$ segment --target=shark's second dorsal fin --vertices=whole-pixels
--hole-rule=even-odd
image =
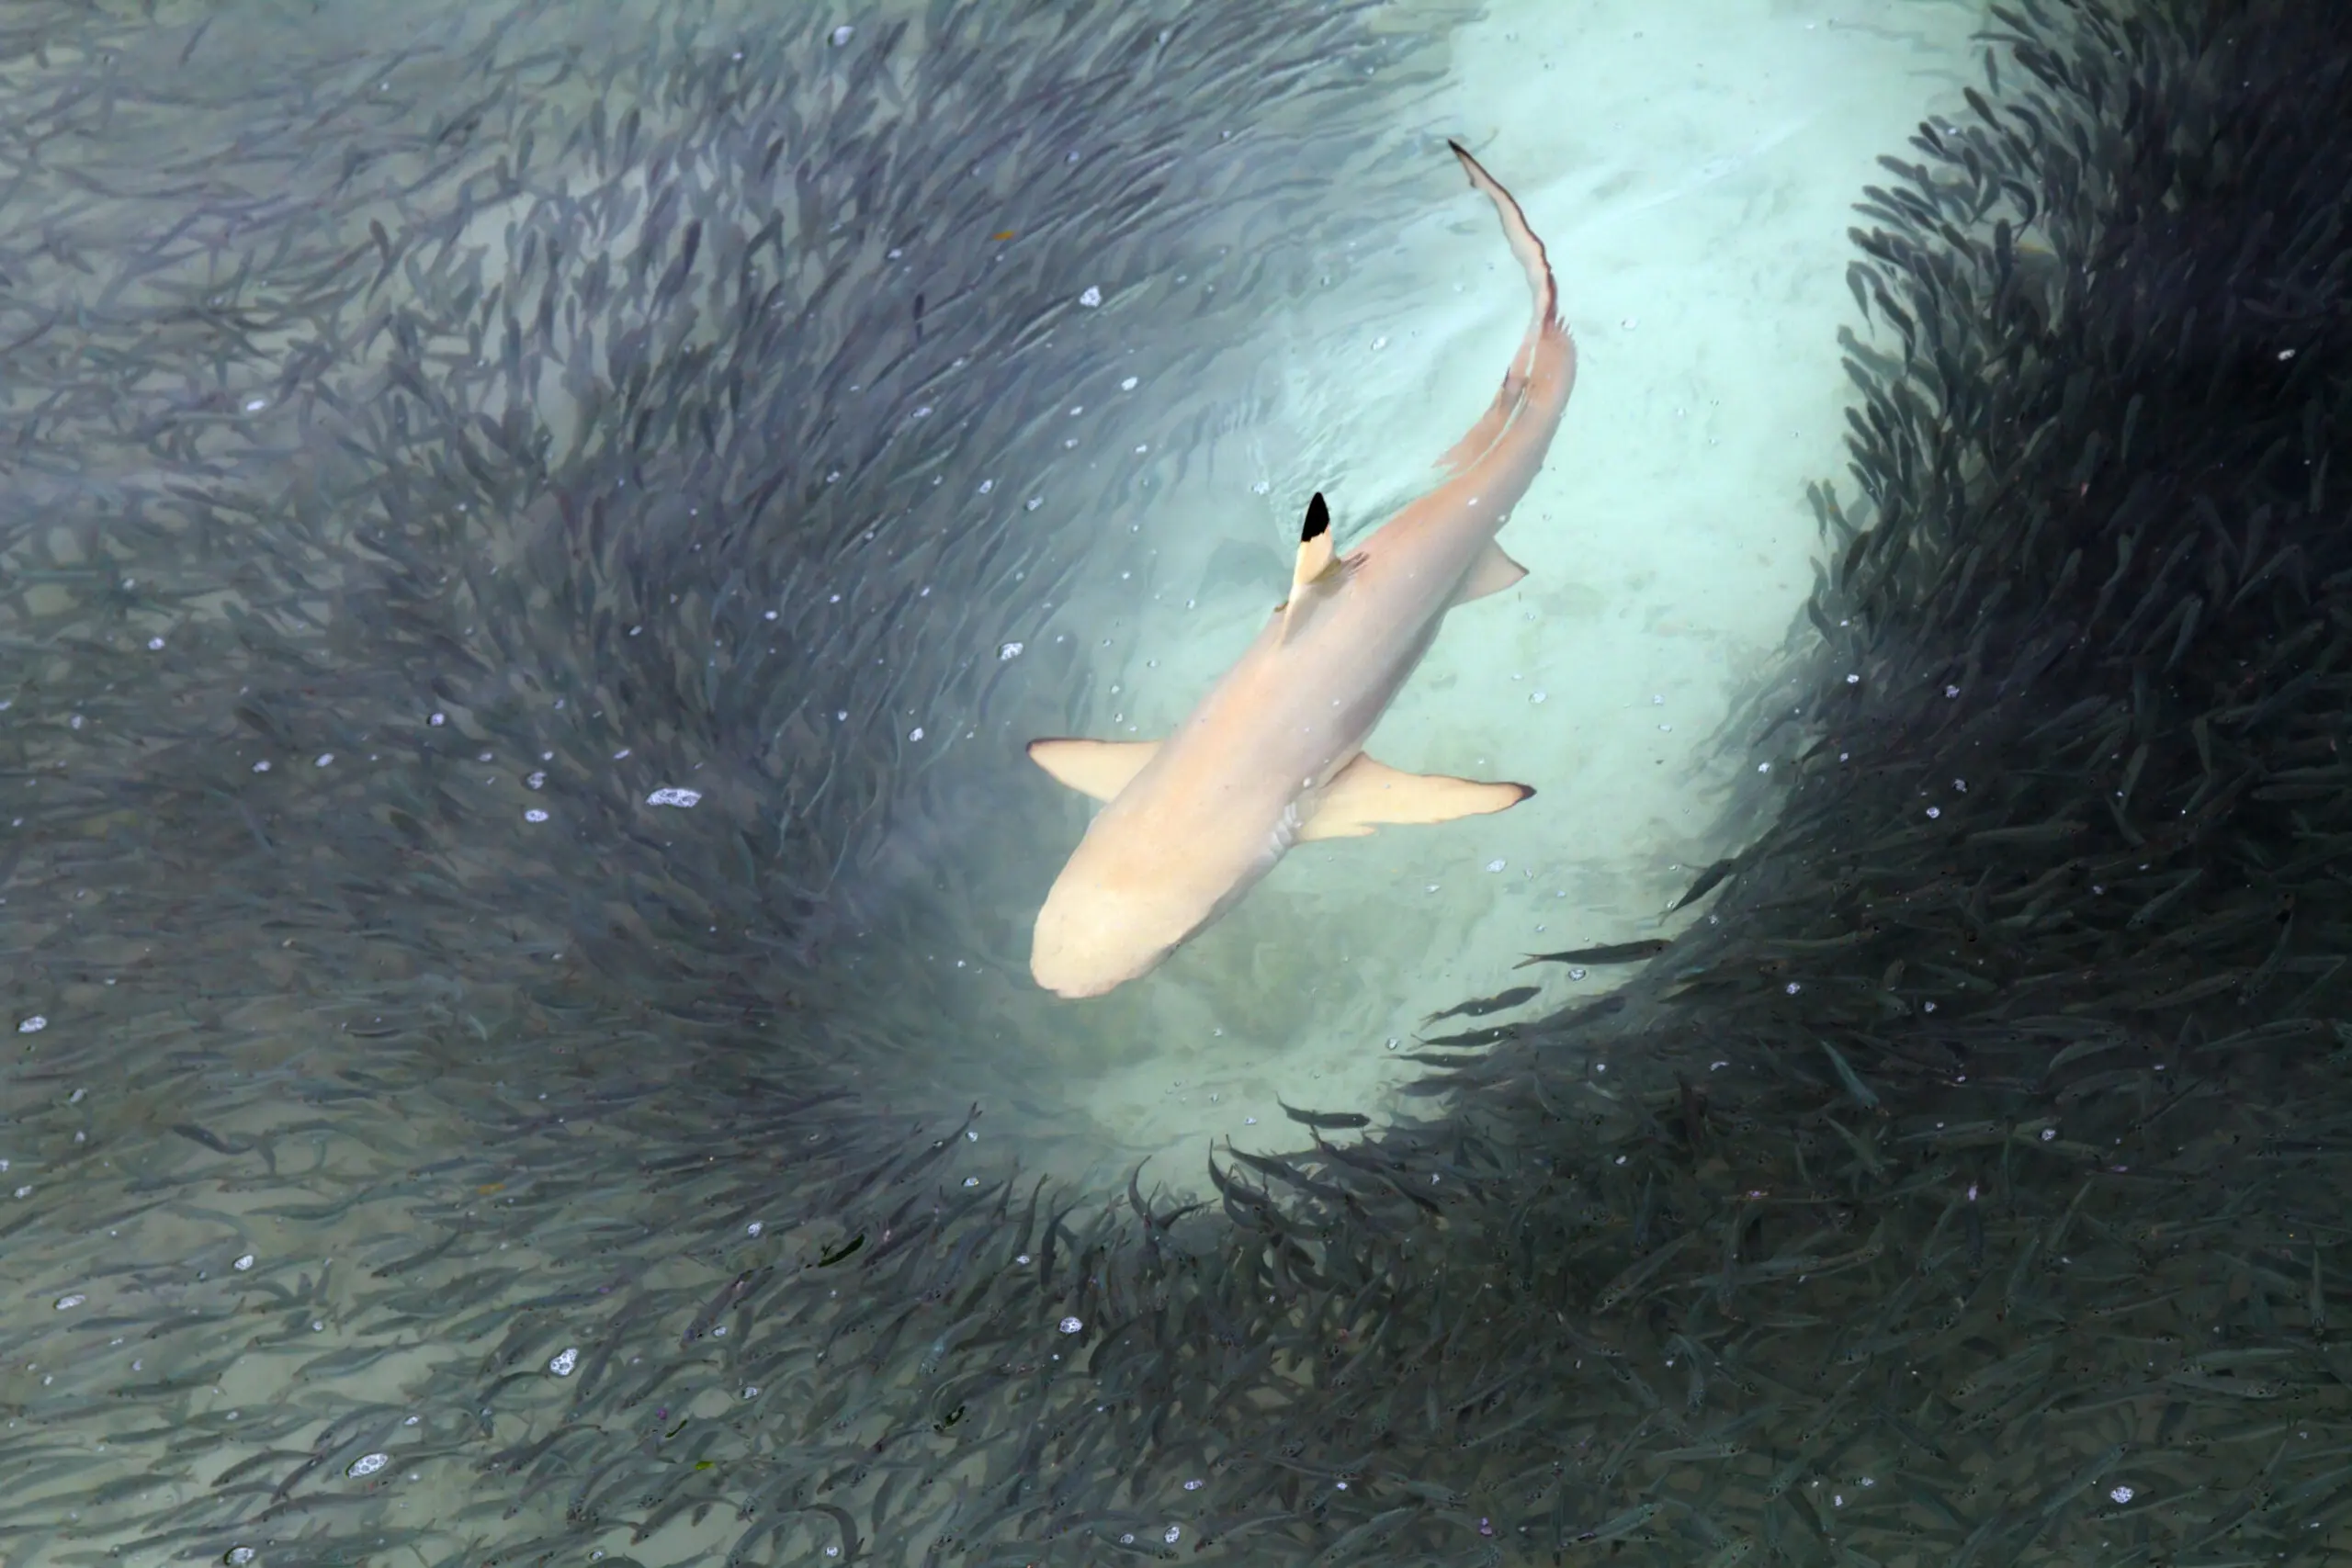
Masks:
[[[1283,636],[1286,637],[1310,588],[1334,571],[1334,553],[1328,506],[1319,491],[1311,499],[1303,525],[1289,597],[1282,607]]]
[[[1300,841],[1368,835],[1380,826],[1435,823],[1504,810],[1533,795],[1532,787],[1514,783],[1487,783],[1443,775],[1417,775],[1398,771],[1361,753],[1337,773],[1324,788],[1299,831]]]
[[[1053,738],[1032,740],[1026,753],[1057,781],[1096,800],[1107,802],[1118,795],[1158,751],[1159,741],[1106,741],[1080,739]]]
[[[1528,378],[1523,364],[1528,353],[1523,349],[1507,375],[1495,400],[1475,426],[1439,459],[1438,468],[1451,476],[1466,472],[1498,443],[1525,401]]]

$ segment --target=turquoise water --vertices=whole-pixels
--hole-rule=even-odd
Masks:
[[[1242,1562],[2331,1562],[2346,1546],[2340,876],[2342,584],[2332,476],[2346,434],[2341,23],[2295,6],[1637,5],[735,6],[88,6],[38,0],[0,26],[0,1564]],[[1507,813],[1304,846],[1149,976],[1079,1003],[1030,980],[1030,923],[1093,808],[1025,760],[1032,737],[1166,734],[1265,624],[1318,491],[1344,551],[1418,494],[1489,402],[1527,321],[1525,285],[1445,140],[1472,147],[1548,245],[1579,377],[1549,459],[1501,536],[1526,580],[1455,611],[1369,741],[1389,764],[1533,785]]]

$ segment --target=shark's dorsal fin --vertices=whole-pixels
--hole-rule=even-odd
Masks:
[[[1327,784],[1299,833],[1300,841],[1367,835],[1379,826],[1427,824],[1502,811],[1533,795],[1533,788],[1517,783],[1486,783],[1442,775],[1419,775],[1404,773],[1360,753]]]
[[[1528,570],[1511,558],[1498,545],[1490,542],[1465,577],[1453,603],[1459,604],[1507,590],[1524,579]]]
[[[1032,740],[1027,747],[1028,755],[1055,780],[1096,800],[1108,802],[1121,793],[1159,750],[1159,741],[1109,741],[1066,738],[1050,738]]]
[[[1290,594],[1281,608],[1284,638],[1305,603],[1308,589],[1332,573],[1335,566],[1329,510],[1320,491],[1315,492],[1307,508],[1295,560]]]

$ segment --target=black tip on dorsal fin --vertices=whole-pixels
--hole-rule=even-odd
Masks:
[[[1301,544],[1308,543],[1329,532],[1329,514],[1323,495],[1318,491],[1312,496],[1306,513],[1301,536]]]

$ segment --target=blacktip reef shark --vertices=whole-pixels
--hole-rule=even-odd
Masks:
[[[1027,751],[1057,781],[1106,803],[1049,891],[1035,922],[1031,970],[1040,986],[1067,998],[1098,996],[1144,974],[1238,900],[1296,842],[1365,835],[1381,826],[1440,822],[1504,810],[1533,795],[1529,785],[1403,773],[1363,753],[1364,741],[1455,605],[1508,589],[1526,574],[1494,541],[1537,473],[1571,393],[1577,364],[1573,337],[1556,313],[1556,291],[1544,249],[1515,200],[1460,144],[1449,143],[1474,187],[1491,200],[1534,295],[1533,320],[1491,407],[1442,461],[1450,476],[1344,557],[1335,558],[1328,507],[1318,492],[1307,510],[1289,597],[1239,660],[1165,741],[1033,740]]]

